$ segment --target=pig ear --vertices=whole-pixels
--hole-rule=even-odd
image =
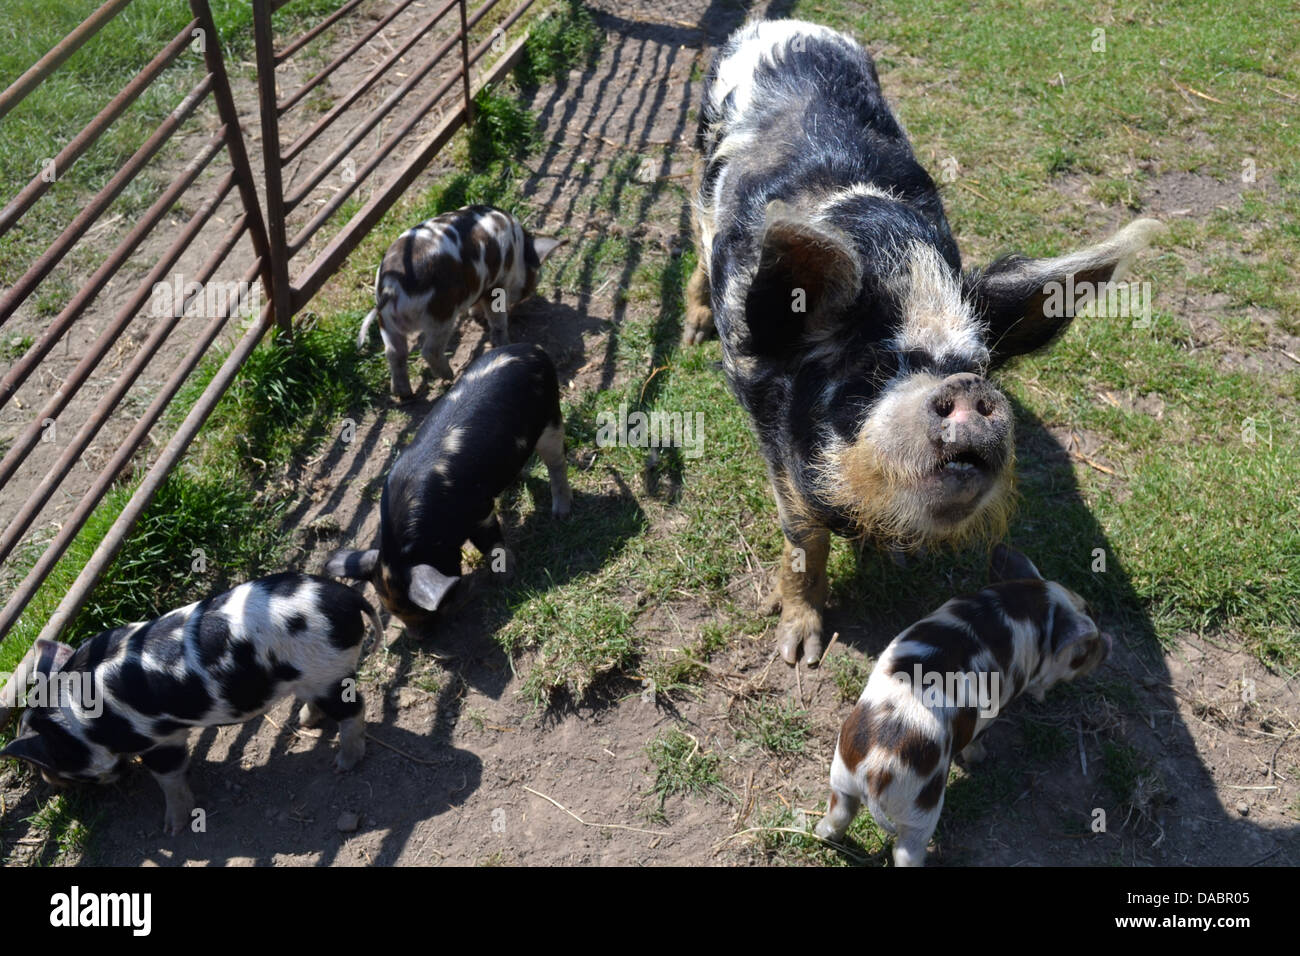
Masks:
[[[1053,653],[1098,635],[1098,627],[1092,619],[1067,606],[1058,605],[1054,618],[1051,639],[1051,645]]]
[[[334,552],[327,561],[324,567],[324,572],[335,577],[363,580],[370,580],[378,561],[378,551],[374,549],[363,551],[345,549]]]
[[[813,224],[784,202],[774,201],[767,205],[759,265],[746,295],[745,311],[754,350],[763,355],[783,354],[807,332],[827,328],[834,312],[854,298],[862,285],[862,269],[851,243],[842,235],[823,226]]]
[[[29,734],[15,739],[0,752],[0,757],[7,757],[23,760],[50,771],[54,770],[53,762],[44,738],[38,734]]]
[[[1120,280],[1139,251],[1147,246],[1153,235],[1166,227],[1154,219],[1139,219],[1101,243],[1074,253],[1051,259],[1032,259],[1017,255],[1003,257],[985,269],[972,271],[964,277],[964,293],[979,318],[988,325],[987,342],[991,356],[990,367],[997,367],[1014,357],[1041,349],[1067,328],[1074,316],[1074,301],[1066,294],[1068,277],[1073,276],[1074,289],[1090,288],[1094,296],[1105,296],[1104,284]]]
[[[75,653],[75,647],[46,639],[40,638],[35,643],[37,658],[36,668],[38,672],[47,675],[60,671],[67,663]]]
[[[415,565],[411,570],[411,578],[407,597],[417,606],[431,612],[437,610],[459,578],[446,576],[430,565]]]
[[[532,242],[539,266],[546,261],[549,255],[559,247],[568,242],[567,238],[558,238],[538,236],[533,236]]]
[[[994,548],[990,556],[990,577],[995,582],[1001,582],[1032,579],[1042,580],[1042,575],[1031,561],[1022,553],[1004,544],[999,543]]]

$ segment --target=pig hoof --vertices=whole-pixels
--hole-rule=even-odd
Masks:
[[[570,498],[567,500],[557,500],[553,502],[552,509],[552,518],[558,520],[565,520],[570,516],[572,508],[572,502]]]
[[[169,836],[176,836],[184,833],[190,823],[193,806],[192,798],[187,801],[173,805],[169,804],[165,812],[164,825],[164,833]]]
[[[841,838],[842,834],[836,832],[828,817],[823,817],[816,826],[814,832],[819,838],[838,842]]]
[[[320,709],[310,702],[306,702],[301,707],[299,713],[299,722],[300,726],[309,729],[317,727],[324,717],[324,713]]]
[[[714,328],[711,309],[700,306],[692,306],[688,308],[683,330],[682,345],[697,345],[703,343]]]
[[[779,650],[784,660],[789,664],[794,665],[799,661],[801,647],[803,651],[803,663],[809,666],[815,666],[820,660],[823,647],[819,620],[815,613],[783,619],[777,631]]]
[[[444,361],[434,366],[434,372],[438,377],[448,381],[453,380],[455,376],[450,364]]]
[[[352,746],[341,746],[335,761],[335,773],[342,773],[352,770],[360,761],[364,755],[365,748],[363,739]]]
[[[976,764],[984,760],[987,756],[987,752],[982,742],[978,741],[972,741],[961,753],[962,760],[967,764]]]

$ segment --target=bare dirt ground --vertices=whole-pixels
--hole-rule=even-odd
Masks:
[[[799,861],[748,830],[789,810],[815,811],[826,796],[826,777],[838,725],[848,711],[828,668],[791,670],[774,657],[772,631],[736,641],[713,658],[700,695],[647,695],[635,673],[608,678],[586,699],[536,714],[522,697],[511,664],[492,639],[482,581],[453,615],[433,648],[389,626],[387,654],[372,659],[362,677],[372,740],[360,770],[341,776],[331,772],[332,741],[297,727],[287,702],[261,721],[195,735],[191,785],[207,817],[207,832],[161,836],[162,793],[143,771],[95,794],[99,811],[87,862],[116,865],[669,864],[715,865]],[[1051,694],[1043,705],[1020,700],[988,736],[990,758],[953,783],[931,862],[966,865],[1299,865],[1300,690],[1230,648],[1189,634],[1162,656],[1139,626],[1118,636],[1114,655],[1096,678],[1107,686],[1104,706],[1093,696]],[[692,67],[744,14],[737,7],[699,0],[599,3],[607,42],[596,66],[536,95],[548,145],[526,187],[540,231],[561,226],[571,237],[605,225],[572,219],[579,194],[598,188],[611,161],[652,143],[664,177],[686,173],[691,163],[692,108],[701,92]],[[378,490],[386,468],[431,401],[425,390],[413,408],[386,407],[358,423],[356,442],[336,445],[292,475],[302,498],[284,526],[300,549],[299,567],[317,569],[332,548],[375,540]],[[613,380],[612,345],[631,305],[596,285],[523,310],[512,336],[544,345],[574,388]],[[728,792],[668,799],[658,820],[646,743],[673,726],[683,726],[705,750],[723,756],[719,774]],[[737,739],[735,714],[744,701],[765,695],[807,708],[808,743],[803,753],[776,758]],[[862,613],[832,597],[826,624],[840,635],[830,656],[874,657],[920,607]],[[1064,437],[1033,421],[1021,431],[1022,481],[1051,483],[1064,505],[1080,506]],[[655,654],[671,652],[714,616],[710,606],[687,595],[666,595],[636,622]],[[688,235],[688,211],[675,193],[645,210],[640,249],[647,262],[667,255]],[[1104,740],[1119,737],[1143,762],[1135,796],[1119,806],[1108,794]],[[4,770],[0,795],[14,820],[35,811],[37,791],[19,788],[13,770]],[[640,490],[610,478],[606,498],[577,502],[575,509],[633,504]],[[485,347],[482,329],[466,324],[452,364],[457,370]],[[754,566],[732,593],[766,593],[769,568]],[[1107,810],[1106,832],[1091,831],[1094,807]],[[25,838],[18,827],[12,853],[21,860]],[[583,462],[589,449],[570,449],[570,462]]]

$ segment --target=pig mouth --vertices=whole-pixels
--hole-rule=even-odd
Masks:
[[[920,490],[936,530],[961,525],[974,516],[987,502],[991,493],[1001,482],[1006,465],[1005,457],[968,449],[949,456],[939,456],[929,474],[923,477]]]

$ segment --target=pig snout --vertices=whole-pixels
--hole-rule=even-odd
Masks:
[[[1010,405],[1004,395],[984,378],[972,373],[959,373],[946,377],[928,396],[926,410],[928,435],[939,457],[940,467],[957,475],[966,470],[982,472],[999,468],[1007,458],[1012,419]]]

